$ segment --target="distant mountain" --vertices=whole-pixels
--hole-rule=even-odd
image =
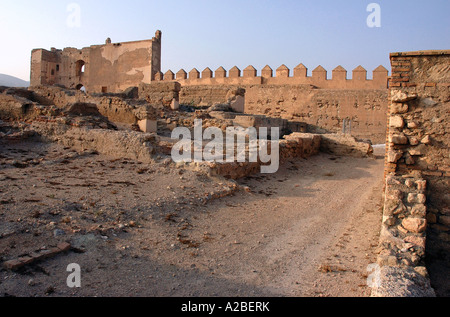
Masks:
[[[0,75],[0,86],[13,87],[28,87],[30,83],[21,79],[9,75],[1,74]]]

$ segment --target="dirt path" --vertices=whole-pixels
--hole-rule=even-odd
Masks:
[[[366,286],[367,266],[375,261],[375,254],[381,223],[381,200],[383,160],[345,158],[322,154],[307,160],[288,163],[275,175],[257,176],[239,181],[244,188],[233,195],[204,204],[198,199],[227,186],[220,181],[210,182],[187,172],[181,176],[179,171],[152,170],[150,177],[143,167],[125,162],[109,161],[102,157],[88,155],[67,159],[56,168],[44,169],[48,174],[44,177],[27,169],[22,170],[26,177],[12,177],[10,169],[2,172],[5,182],[13,178],[14,186],[25,192],[32,191],[33,199],[17,200],[12,206],[5,197],[16,194],[7,186],[2,187],[2,201],[9,203],[3,207],[1,214],[4,229],[13,230],[11,235],[0,239],[0,250],[4,260],[62,241],[70,241],[77,251],[67,253],[26,268],[20,272],[0,271],[0,295],[25,296],[269,296],[368,296],[371,290]],[[42,189],[52,202],[44,204],[36,220],[19,213],[32,208],[25,202],[41,201],[39,189],[41,183],[46,186],[50,178],[56,187],[49,193],[47,186]],[[90,183],[102,182],[108,186],[70,188],[62,183],[71,171],[83,178],[88,168]],[[81,266],[82,288],[72,290],[66,286],[67,266],[74,262]],[[48,222],[56,217],[64,223],[67,211],[71,217],[72,228],[79,228],[71,232],[68,228],[62,237],[53,236],[54,223],[50,228]],[[105,230],[90,232],[82,229],[90,223]],[[56,216],[53,211],[62,200],[66,203]],[[81,195],[87,203],[75,205],[76,214],[72,208]],[[96,196],[95,205],[83,196]],[[112,232],[105,229],[110,225],[121,228]],[[137,220],[124,227],[125,220]],[[50,153],[61,151],[67,156],[62,149],[53,149]],[[25,230],[24,219],[30,222]],[[81,212],[86,204],[87,212]],[[164,195],[165,200],[157,200]]]
[[[251,178],[245,183],[251,190],[251,194],[242,194],[213,203],[209,208],[211,215],[207,218],[201,218],[193,224],[194,228],[208,233],[217,239],[205,245],[202,254],[202,260],[213,259],[215,274],[236,282],[254,286],[256,292],[265,296],[368,296],[370,291],[366,286],[367,266],[375,261],[374,250],[378,242],[381,219],[382,162],[341,158],[331,161],[329,156],[322,155],[311,160],[287,166],[278,175]],[[238,295],[225,292],[218,295]],[[245,296],[245,291],[237,294]]]

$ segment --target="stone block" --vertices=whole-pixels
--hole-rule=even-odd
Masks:
[[[413,203],[424,204],[426,201],[426,195],[422,194],[419,194],[409,193],[407,199],[408,203]]]
[[[415,160],[411,155],[407,154],[405,158],[405,163],[408,165],[413,165],[415,164]]]
[[[426,146],[422,144],[416,147],[409,149],[409,151],[408,151],[411,156],[421,156],[425,154],[426,152]]]
[[[421,142],[415,137],[410,137],[409,140],[410,145],[411,145],[415,146],[419,144]]]
[[[410,232],[415,233],[421,233],[425,232],[427,225],[427,223],[425,219],[417,218],[412,218],[410,217],[403,220],[402,223],[403,228],[404,228]]]
[[[61,252],[65,252],[70,250],[71,246],[69,243],[65,242],[58,244],[57,247],[60,251]]]
[[[171,109],[174,110],[179,110],[179,106],[180,107],[179,101],[178,101],[175,99],[173,99],[171,105]]]
[[[401,185],[401,183],[396,177],[392,175],[388,175],[386,179],[387,186],[388,185]]]
[[[408,121],[407,127],[410,129],[416,129],[419,125],[417,122],[411,121],[409,123]]]
[[[405,135],[401,134],[400,135],[396,134],[390,136],[390,142],[395,144],[398,145],[404,145],[408,144],[408,139]]]
[[[400,116],[392,116],[390,119],[390,126],[396,128],[403,128],[405,125],[404,119]]]
[[[424,218],[426,217],[427,208],[426,207],[424,204],[415,204],[411,209],[411,215],[416,216],[418,216]]]
[[[427,186],[427,181],[425,180],[418,180],[417,179],[416,184],[418,191],[423,192],[426,190]]]
[[[155,120],[146,119],[138,121],[138,124],[141,131],[145,133],[157,133],[157,121]]]
[[[41,250],[39,253],[39,255],[37,259],[35,260],[43,260],[54,256],[55,255],[55,251],[53,250]]]
[[[391,106],[391,113],[394,114],[403,114],[408,112],[409,111],[409,107],[408,104],[400,103],[393,103]]]
[[[402,200],[404,195],[402,191],[400,190],[389,188],[386,193],[386,197],[390,200],[397,201],[395,202],[400,201]]]
[[[379,256],[377,261],[378,265],[382,267],[386,266],[390,266],[395,267],[398,265],[398,259],[394,256]]]
[[[23,256],[25,257],[20,257],[18,260],[24,264],[22,265],[28,265],[32,263],[33,261],[34,263],[34,258],[33,258],[29,256]]]
[[[424,137],[421,141],[422,144],[426,144],[427,145],[431,143],[431,137],[428,135]]]
[[[396,223],[396,218],[392,217],[388,217],[384,222],[385,225],[389,227],[394,226]]]
[[[230,105],[232,110],[235,112],[242,113],[246,112],[245,111],[245,97],[239,95],[237,96],[236,96],[235,100],[231,101]]]
[[[405,103],[412,100],[416,99],[419,96],[416,94],[409,94],[399,90],[392,90],[391,93],[391,101],[395,103]]]
[[[16,259],[14,260],[7,261],[3,263],[3,267],[8,270],[15,270],[20,268],[26,265],[17,259]]]
[[[423,248],[425,248],[426,243],[426,239],[424,237],[420,237],[412,236],[412,235],[405,238],[404,241],[408,243],[411,243],[416,246]]]

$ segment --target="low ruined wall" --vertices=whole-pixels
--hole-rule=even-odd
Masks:
[[[142,83],[139,87],[139,93],[138,91],[139,98],[147,101],[151,105],[158,105],[171,106],[173,101],[180,102],[179,94],[181,89],[181,85],[176,82],[163,83],[165,82],[156,82],[150,85]]]
[[[385,169],[386,181],[386,188],[383,229],[385,234],[381,239],[381,244],[385,253],[388,252],[387,260],[382,260],[384,266],[402,268],[406,270],[424,265],[424,261],[427,256],[450,259],[450,198],[448,189],[450,188],[450,140],[448,136],[450,132],[449,122],[450,118],[450,51],[423,51],[421,52],[399,53],[391,54],[392,72],[388,125],[387,150]],[[431,280],[438,280],[449,273],[448,264],[446,271],[434,273],[430,271]],[[422,266],[419,270],[426,277],[426,271]],[[393,242],[389,245],[385,243],[386,237]],[[413,257],[405,257],[413,249]],[[381,254],[382,259],[387,258]],[[403,248],[398,247],[403,243]]]
[[[113,158],[122,159],[124,158],[139,161],[145,163],[154,163],[153,153],[155,153],[156,145],[159,141],[157,136],[153,134],[147,134],[130,131],[117,131],[102,129],[93,129],[73,127],[61,123],[43,122],[32,122],[31,129],[40,135],[45,141],[52,142],[56,142],[79,151],[95,151],[101,154],[109,156]]]
[[[180,93],[180,104],[187,105],[197,106],[202,107],[209,107],[215,104],[227,102],[227,96],[230,86],[212,86],[208,85],[206,86],[182,86]]]
[[[279,141],[279,154],[280,164],[284,163],[290,159],[307,158],[318,154],[319,152],[321,139],[319,135],[300,133],[294,133]],[[205,162],[197,165],[201,166],[207,166],[210,170],[210,175],[217,175],[236,180],[248,176],[258,174],[261,172],[261,162],[254,162],[237,163],[239,162],[227,163]]]
[[[303,133],[292,133],[292,134],[285,136],[283,140],[280,141],[280,163],[283,163],[290,159],[303,158],[308,158],[315,155],[319,154],[322,140],[322,135]]]
[[[126,99],[127,95],[115,94],[93,95],[88,95],[80,91],[72,90],[51,86],[38,86],[29,88],[32,93],[32,101],[42,105],[53,105],[64,111],[68,111],[73,105],[81,103],[88,104],[95,104],[97,107],[100,114],[108,118],[111,122],[127,124],[133,125],[138,121],[137,112],[140,107],[138,104],[134,104],[134,101]]]
[[[341,134],[321,134],[322,142],[321,140],[320,151],[326,153],[341,156],[348,156],[362,158],[368,157],[372,157],[374,152],[373,148],[371,144],[366,142],[360,141],[349,135]]]
[[[291,159],[306,158],[319,154],[320,149],[321,137],[320,135],[305,133],[292,133],[279,141],[279,163],[282,164]],[[212,176],[219,176],[234,180],[261,173],[261,166],[264,164],[259,161],[257,162],[248,162],[248,144],[246,144],[246,152],[247,162],[227,162],[225,157],[222,162],[212,161],[214,162],[198,162],[188,163],[188,165],[200,170],[202,170]],[[163,140],[159,145],[158,152],[164,153],[169,156],[176,141],[172,140]],[[191,142],[192,154],[194,151],[194,142]],[[270,141],[268,147],[270,154]],[[224,148],[223,153],[227,150]],[[207,142],[202,145],[205,146]]]
[[[0,94],[0,105],[1,103],[0,112],[0,120],[15,120],[22,119],[26,118],[30,110],[32,110],[32,102],[24,98],[16,96]]]

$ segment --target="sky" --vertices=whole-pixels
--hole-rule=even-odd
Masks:
[[[301,62],[308,68],[308,76],[320,64],[330,73],[338,64],[347,69],[349,79],[353,69],[362,64],[371,79],[373,69],[381,65],[390,70],[389,53],[393,52],[438,49],[450,49],[450,0],[341,0],[165,0],[151,1],[131,0],[127,1],[105,0],[78,1],[50,0],[0,0],[0,15],[1,45],[0,72],[29,81],[31,50],[35,48],[56,48],[75,47],[80,49],[92,45],[103,44],[109,36],[113,43],[149,39],[155,35],[156,30],[162,30],[162,71],[171,70],[175,73],[182,69],[188,71],[197,68],[200,72],[208,66],[214,71],[221,66],[228,70],[235,66],[242,70],[251,64],[259,71],[268,64],[274,70],[283,64],[293,70]],[[367,11],[370,3],[376,3],[379,9]],[[369,28],[368,19],[377,24]]]

